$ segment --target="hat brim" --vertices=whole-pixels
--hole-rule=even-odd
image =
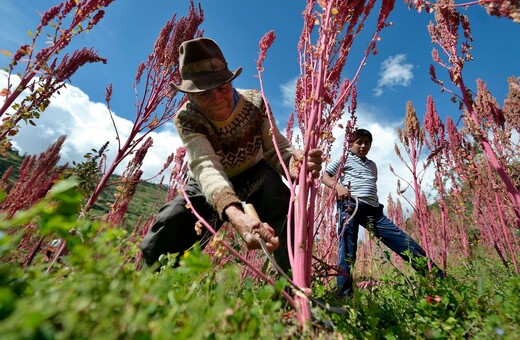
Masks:
[[[227,69],[217,72],[212,72],[208,74],[202,74],[195,77],[191,77],[191,79],[184,80],[179,85],[172,83],[170,85],[177,90],[184,93],[198,93],[211,90],[231,81],[240,75],[242,71],[242,67],[238,67],[235,71],[231,71]]]

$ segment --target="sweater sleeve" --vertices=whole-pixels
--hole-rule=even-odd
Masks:
[[[189,169],[195,180],[199,183],[204,194],[208,202],[216,211],[221,219],[225,219],[224,212],[225,208],[234,203],[242,203],[235,193],[232,185],[222,165],[220,156],[216,154],[210,142],[202,131],[206,128],[199,120],[192,118],[193,111],[188,114],[184,111],[176,115],[175,124],[183,143],[186,148],[189,161],[188,162]]]

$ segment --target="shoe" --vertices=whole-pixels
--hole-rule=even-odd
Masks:
[[[331,320],[329,319],[325,320],[319,319],[321,318],[316,317],[314,312],[312,312],[311,315],[311,321],[314,326],[317,327],[325,329],[328,331],[332,331],[334,330],[334,326]]]
[[[339,300],[341,300],[345,298],[347,299],[351,299],[353,297],[354,293],[352,288],[348,288],[348,289],[341,291],[337,292],[336,297]]]

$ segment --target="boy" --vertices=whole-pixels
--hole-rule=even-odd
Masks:
[[[353,280],[351,274],[351,267],[356,259],[359,225],[371,229],[378,238],[393,251],[399,255],[406,261],[411,260],[403,253],[408,250],[414,257],[425,257],[426,253],[420,245],[383,214],[383,205],[379,203],[377,192],[377,168],[375,163],[366,157],[371,148],[372,136],[368,130],[358,128],[351,137],[352,145],[344,165],[340,170],[340,159],[336,160],[326,167],[322,180],[324,184],[335,191],[337,200],[337,206],[340,213],[338,224],[338,237],[339,241],[338,254],[338,264],[340,272],[337,281],[337,294],[339,298],[353,295]],[[353,217],[347,224],[345,223],[356,206],[356,202],[350,199],[353,195],[358,201],[357,211]],[[434,269],[437,273],[437,277],[443,277],[444,273],[433,264]],[[414,265],[412,260],[412,266],[417,269]]]

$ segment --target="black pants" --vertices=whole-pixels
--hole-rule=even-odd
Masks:
[[[240,199],[253,205],[262,221],[268,223],[274,230],[280,241],[280,246],[274,253],[276,259],[280,266],[286,271],[289,267],[287,248],[287,235],[286,228],[287,215],[290,197],[290,190],[283,182],[279,173],[266,161],[260,161],[258,164],[237,176],[230,178],[236,193]],[[140,246],[147,264],[151,265],[156,262],[161,254],[174,253],[181,253],[187,250],[197,241],[201,241],[201,246],[204,247],[211,236],[209,230],[198,236],[194,227],[197,219],[190,209],[186,207],[187,203],[183,196],[179,194],[172,200],[161,207],[156,216],[156,221],[145,236]],[[184,188],[193,208],[217,231],[223,224],[215,210],[209,205],[197,182],[191,178]]]

